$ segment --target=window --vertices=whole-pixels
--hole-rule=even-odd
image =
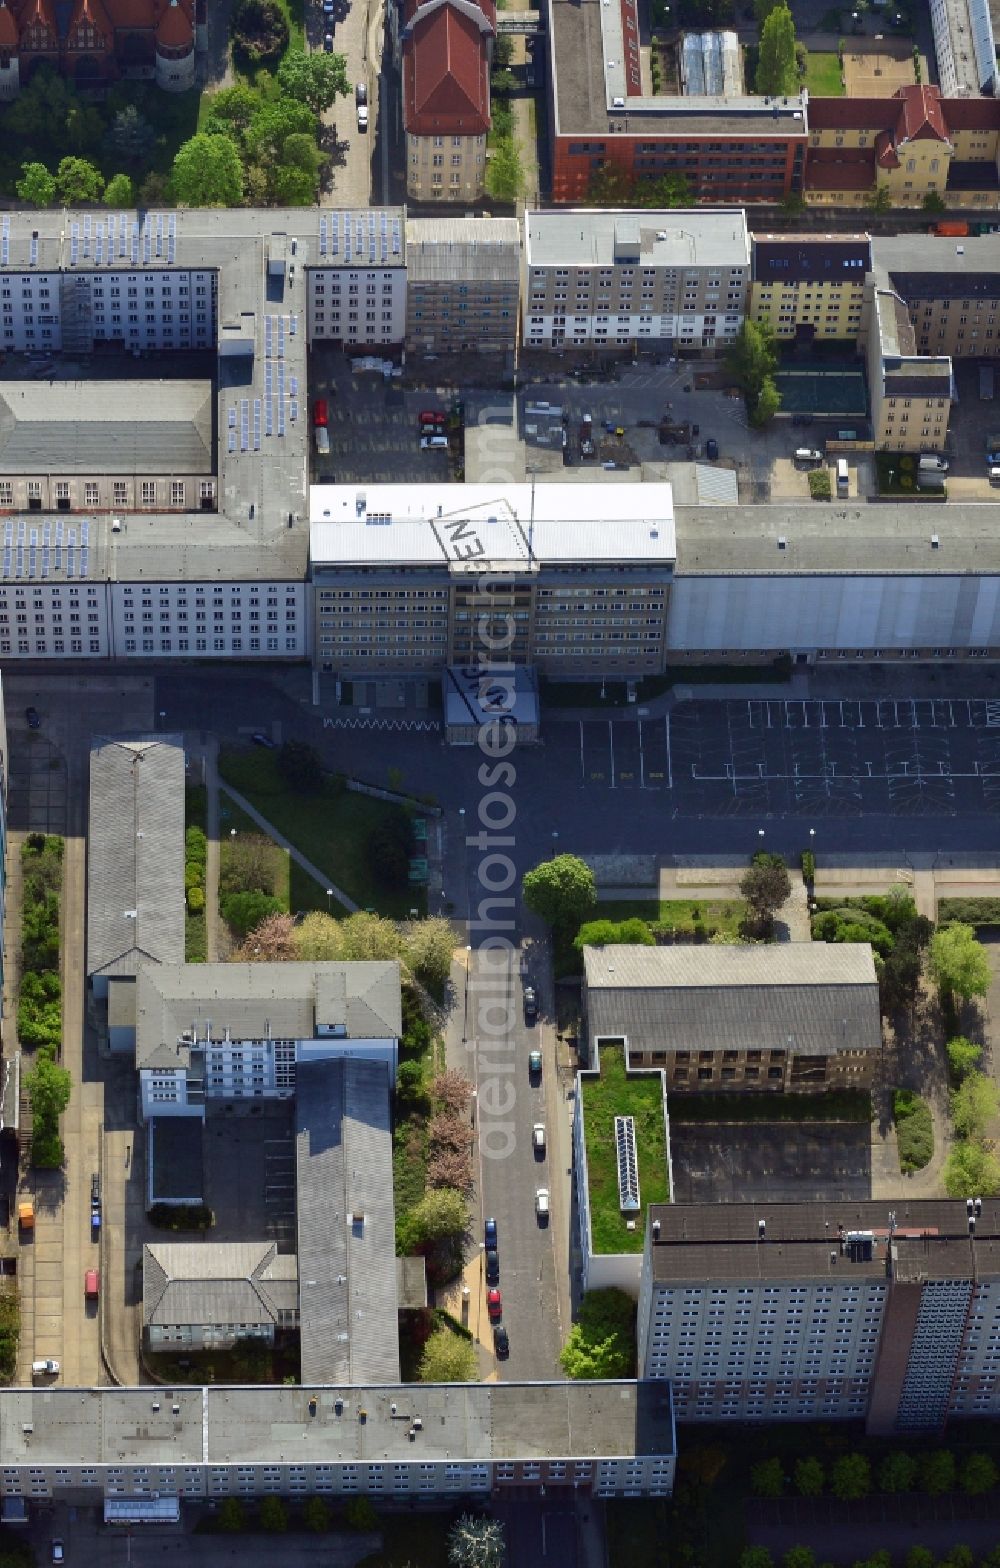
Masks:
[[[174,506],[183,506],[185,503],[185,482],[175,480],[171,482],[171,504]]]

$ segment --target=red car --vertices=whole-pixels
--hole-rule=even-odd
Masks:
[[[488,1315],[490,1320],[496,1322],[502,1317],[502,1294],[500,1288],[493,1288],[488,1291],[487,1299]]]
[[[424,427],[431,426],[435,427],[442,426],[446,423],[446,417],[443,412],[435,411],[422,411],[419,416],[419,424]]]

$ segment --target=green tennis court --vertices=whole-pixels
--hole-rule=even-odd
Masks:
[[[782,369],[775,372],[774,379],[781,396],[781,413],[803,413],[852,416],[863,418],[867,415],[868,407],[864,375],[860,369],[828,369],[818,366]]]

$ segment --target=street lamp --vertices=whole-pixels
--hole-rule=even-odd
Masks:
[[[765,830],[762,828],[758,828],[758,838],[762,840],[765,836]]]
[[[237,829],[234,827],[230,829],[230,834],[231,840],[235,840],[237,833]]]
[[[166,716],[166,710],[159,710],[159,719],[160,727],[162,728],[165,722]]]
[[[471,957],[472,949],[471,945],[466,945],[466,952],[464,1007],[463,1038],[463,1044],[467,1044],[468,1036],[468,1012],[469,990],[469,977],[471,965]]]
[[[555,858],[556,854],[559,835],[558,830],[553,830],[551,835],[552,841],[551,858]]]
[[[333,894],[333,889],[328,887],[326,890],[326,894],[328,910],[328,916],[331,912],[331,902]]]

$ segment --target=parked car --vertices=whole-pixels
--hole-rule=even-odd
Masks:
[[[447,436],[442,432],[422,435],[420,439],[420,446],[421,450],[433,449],[447,449],[449,444]]]
[[[332,33],[326,33],[324,37],[324,52],[329,53],[333,53],[334,41]]]
[[[359,133],[366,133],[368,129],[368,109],[367,105],[360,105],[356,107],[357,126]]]
[[[542,1056],[541,1051],[536,1049],[530,1052],[528,1061],[529,1069],[529,1074],[535,1077],[540,1077],[542,1073]]]
[[[814,463],[823,461],[823,455],[820,450],[806,447],[800,447],[795,450],[794,455],[794,460],[798,462],[807,463]]]
[[[532,1133],[532,1146],[536,1154],[544,1155],[546,1146],[546,1132],[544,1124],[538,1123],[533,1126]]]
[[[494,1249],[487,1249],[485,1253],[485,1274],[487,1285],[498,1285],[500,1274],[498,1252]]]
[[[446,422],[446,417],[444,413],[440,411],[424,410],[419,415],[419,424],[421,428],[430,427],[443,427]]]
[[[60,1539],[53,1539],[51,1546],[51,1562],[54,1564],[63,1564],[65,1561],[64,1544]]]
[[[313,423],[315,427],[327,426],[329,422],[328,415],[328,405],[326,399],[322,398],[318,398],[314,401],[313,408]]]
[[[537,991],[533,985],[528,984],[524,986],[523,995],[524,1015],[527,1022],[532,1023],[537,1019],[538,1006]]]
[[[99,1270],[92,1268],[85,1271],[85,1298],[89,1300],[96,1300],[99,1295]]]
[[[484,1227],[484,1244],[486,1248],[496,1249],[498,1245],[498,1234],[497,1223],[495,1218],[490,1217],[485,1220]]]
[[[949,469],[949,463],[947,459],[935,454],[922,454],[919,459],[917,471],[943,473],[947,473]]]
[[[491,1321],[498,1321],[502,1315],[502,1294],[499,1288],[495,1287],[488,1290],[487,1297],[487,1301],[488,1315]]]
[[[277,744],[272,738],[265,733],[259,731],[253,733],[251,737],[252,742],[256,745],[268,749],[278,749]]]
[[[535,1203],[536,1215],[540,1224],[544,1225],[548,1223],[550,1211],[550,1194],[547,1188],[539,1188],[536,1192]]]
[[[706,442],[706,457],[711,461],[716,461],[719,456],[719,448],[717,440],[713,438],[709,438]]]
[[[506,1327],[502,1324],[495,1324],[494,1329],[494,1350],[498,1360],[506,1360],[509,1355],[509,1336]]]
[[[55,1375],[59,1373],[60,1365],[58,1359],[37,1359],[32,1362],[32,1373],[35,1375]]]
[[[33,706],[28,706],[25,711],[25,718],[29,728],[35,730],[40,728],[41,720],[37,709]]]
[[[98,1172],[93,1172],[91,1180],[91,1203],[100,1203],[100,1178]]]
[[[355,93],[356,106],[360,107],[367,104],[368,100],[366,84],[360,82],[356,84]]]

